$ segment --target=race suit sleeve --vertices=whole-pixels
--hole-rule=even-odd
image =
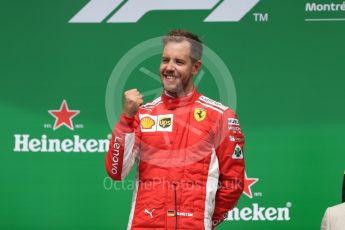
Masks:
[[[122,114],[114,128],[110,142],[109,150],[108,150],[105,161],[106,170],[108,174],[112,179],[117,180],[121,180],[125,178],[129,173],[132,168],[138,153],[140,146],[140,135],[138,118],[138,114],[133,118],[129,118]]]
[[[222,115],[215,135],[216,151],[219,167],[219,186],[216,194],[215,203],[215,207],[212,219],[213,228],[223,221],[227,216],[228,211],[234,208],[243,190],[244,184],[244,157],[243,153],[244,149],[244,136],[242,133],[236,114],[228,108]]]

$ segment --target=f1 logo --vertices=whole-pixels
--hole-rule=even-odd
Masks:
[[[151,11],[160,10],[213,10],[203,22],[239,22],[260,0],[172,0],[168,1],[156,0],[129,0],[119,7],[125,0],[90,0],[68,23],[101,23],[106,18],[115,10],[118,10],[106,21],[109,23],[135,23],[147,13]],[[220,2],[219,6],[215,6]]]

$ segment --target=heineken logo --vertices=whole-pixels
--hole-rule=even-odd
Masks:
[[[289,201],[285,207],[262,207],[257,203],[253,203],[251,207],[245,207],[240,209],[236,207],[232,209],[232,210],[228,212],[227,220],[230,221],[241,221],[239,220],[248,221],[289,221],[290,219],[290,209],[292,205]]]
[[[251,221],[291,221],[290,212],[292,206],[292,202],[287,202],[285,207],[267,206],[262,206],[257,202],[253,201],[249,206],[240,207],[236,207],[227,213],[226,221],[242,221],[246,222]],[[245,171],[243,194],[252,199],[255,197],[258,199],[262,199],[264,193],[260,192],[255,192],[253,195],[251,187],[259,181],[259,178],[249,178]]]
[[[14,151],[17,152],[88,152],[92,153],[97,152],[103,153],[108,151],[109,143],[109,139],[88,139],[82,138],[78,135],[73,135],[73,138],[60,139],[56,138],[48,138],[48,136],[44,134],[39,138],[33,138],[28,134],[15,134],[15,144]]]
[[[69,130],[75,132],[76,129],[83,129],[85,125],[81,124],[73,124],[73,118],[77,116],[80,112],[80,110],[70,109],[68,105],[67,100],[63,100],[61,104],[59,109],[48,110],[48,114],[50,114],[55,119],[53,124],[49,123],[43,125],[45,132],[39,137],[32,137],[30,133],[20,134],[14,134],[14,146],[13,151],[18,152],[45,152],[49,153],[56,152],[63,152],[67,153],[72,152],[81,153],[85,152],[90,153],[96,153],[94,152],[102,153],[107,152],[109,147],[109,140],[110,136],[107,138],[102,139],[90,138],[83,138],[76,134],[75,133],[71,136],[64,138],[57,138],[53,136],[56,133],[60,133],[60,128],[65,127]],[[46,134],[49,129],[53,131],[50,136]],[[66,130],[61,129],[62,132]]]

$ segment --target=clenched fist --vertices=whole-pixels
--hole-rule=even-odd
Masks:
[[[133,118],[137,112],[139,108],[139,106],[143,104],[143,95],[136,89],[132,89],[127,91],[124,93],[124,113],[126,117]]]

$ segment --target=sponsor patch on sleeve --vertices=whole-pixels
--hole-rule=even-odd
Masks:
[[[234,125],[239,126],[239,122],[238,119],[232,118],[228,118],[228,124],[230,125]]]
[[[243,137],[239,137],[230,135],[229,138],[230,141],[233,142],[243,142],[244,140],[244,138]]]
[[[228,127],[229,131],[232,131],[234,133],[241,133],[241,128],[239,126],[229,125]]]
[[[234,151],[232,155],[232,159],[243,159],[243,152],[241,148],[237,143],[234,150]]]

